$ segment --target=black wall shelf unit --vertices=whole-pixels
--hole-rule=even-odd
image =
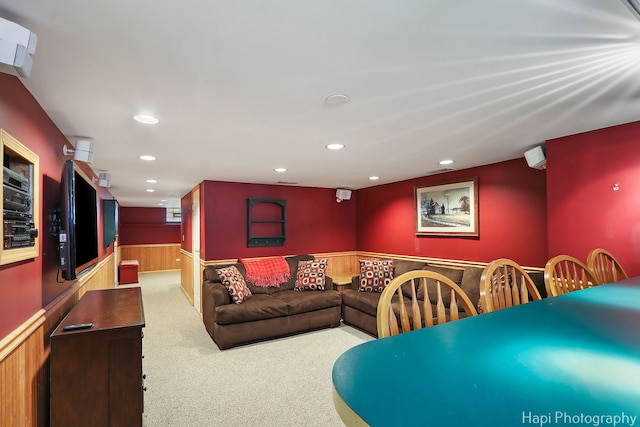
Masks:
[[[286,200],[265,198],[249,198],[247,201],[247,224],[248,238],[247,247],[283,246],[286,238]]]

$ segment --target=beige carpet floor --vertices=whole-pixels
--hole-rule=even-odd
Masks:
[[[333,406],[331,372],[334,361],[347,349],[374,338],[358,330],[344,325],[338,328],[320,330],[220,351],[207,333],[199,315],[181,291],[179,272],[140,274],[146,323],[143,342],[143,368],[146,375],[145,409],[143,420],[146,427],[165,426],[339,426],[343,425]]]

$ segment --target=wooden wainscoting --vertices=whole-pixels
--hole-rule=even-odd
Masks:
[[[469,266],[483,268],[488,264],[485,262],[478,262],[461,260],[451,259],[435,258],[416,256],[401,255],[388,253],[383,253],[359,251],[358,254],[359,259],[400,259],[404,260],[425,262],[434,266],[438,266],[463,269]]]
[[[439,266],[453,268],[463,269],[466,267],[470,267],[485,268],[489,262],[482,262],[452,259],[436,258],[416,256],[399,255],[395,254],[358,251],[357,254],[358,259],[381,259],[386,258],[401,259],[415,261],[421,261],[433,266]],[[541,267],[522,266],[528,272],[543,272],[545,268]]]
[[[353,251],[351,252],[342,252],[320,253],[313,254],[315,258],[328,258],[327,272],[327,276],[332,277],[345,277],[359,275],[359,265],[357,253]]]
[[[181,271],[181,288],[183,292],[187,298],[193,306],[194,300],[194,290],[193,286],[194,282],[194,261],[192,253],[186,251],[181,249],[180,254],[181,263],[180,261]]]
[[[353,251],[347,252],[337,252],[319,253],[311,254],[316,258],[328,258],[327,276],[334,277],[354,276],[359,274],[359,266],[357,252]],[[201,267],[201,273],[205,266],[225,264],[231,264],[237,262],[237,259],[223,259],[217,260],[206,261]],[[257,257],[255,258],[246,258],[249,259],[259,259],[265,257]]]
[[[148,245],[124,245],[120,246],[120,260],[137,260],[139,263],[139,272],[147,272],[173,270],[177,270],[181,269],[180,264],[180,260],[181,244],[150,244]]]
[[[9,335],[0,341],[0,426],[49,426],[49,336],[61,321],[87,290],[114,288],[114,257],[111,255],[82,276],[68,289],[46,307],[40,310]]]

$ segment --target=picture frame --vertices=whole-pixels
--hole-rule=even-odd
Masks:
[[[431,236],[479,236],[478,217],[478,177],[473,177],[468,179],[445,182],[420,186],[415,186],[415,219],[416,235]]]

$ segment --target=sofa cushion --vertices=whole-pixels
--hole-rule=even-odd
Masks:
[[[393,260],[394,266],[394,278],[400,275],[411,271],[423,269],[428,263],[420,261],[402,260]]]
[[[458,285],[462,284],[461,283],[464,270],[451,268],[434,266],[429,265],[423,268],[425,270],[441,274],[450,279]],[[432,279],[428,279],[427,282],[429,298],[432,303],[436,303],[437,299],[437,291],[436,280]],[[448,304],[450,300],[450,289],[447,287],[442,287],[442,299]],[[418,291],[418,299],[424,299],[424,290],[422,285]]]
[[[222,283],[228,291],[234,304],[240,304],[253,296],[247,285],[243,277],[235,266],[231,266],[225,268],[217,269],[216,271],[220,277]]]
[[[299,261],[297,268],[297,275],[294,290],[298,291],[315,290],[323,291],[325,289],[326,271],[328,262],[328,258],[320,258],[322,259],[317,259],[305,261]]]
[[[385,286],[389,284],[394,279],[393,268],[394,263],[393,260],[360,260],[360,278],[359,291],[364,292],[382,292]]]
[[[428,263],[420,261],[402,260],[394,260],[394,279],[401,275],[405,273],[417,270],[423,269]],[[402,285],[402,289],[403,295],[411,297],[411,283],[406,283]]]
[[[204,271],[203,276],[204,281],[221,282],[221,278],[217,271],[219,269],[227,268],[233,266],[235,266],[238,270],[244,277],[245,273],[245,267],[240,263],[230,263],[232,264],[227,264],[213,265],[205,267]]]
[[[258,294],[239,305],[235,304],[230,304],[219,306],[215,308],[216,313],[215,316],[217,324],[223,325],[262,320],[273,318],[282,317],[287,315],[287,307],[284,302],[266,294]]]
[[[466,267],[464,270],[460,286],[465,293],[470,299],[473,304],[477,309],[479,306],[480,295],[479,288],[479,284],[483,269],[476,267]],[[460,306],[459,310],[463,311],[462,307]]]
[[[337,291],[300,292],[295,291],[284,291],[273,295],[272,298],[285,304],[287,308],[287,314],[292,315],[314,311],[341,305],[341,294]]]
[[[378,292],[362,292],[351,289],[342,290],[342,304],[348,306],[375,317],[377,314],[377,307],[381,294]]]

